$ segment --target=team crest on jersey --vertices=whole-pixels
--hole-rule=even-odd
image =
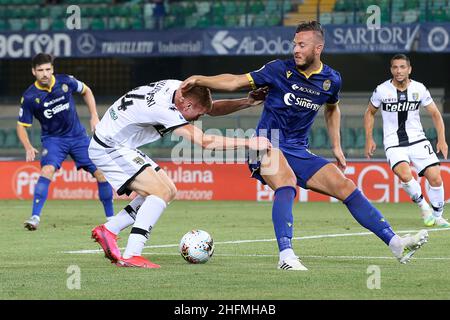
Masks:
[[[48,153],[48,151],[45,147],[42,151],[42,156],[46,156]]]
[[[331,85],[331,80],[328,79],[324,81],[323,85],[323,89],[326,91],[328,91],[330,89]]]
[[[62,88],[63,92],[68,92],[68,85],[66,84],[62,84]]]
[[[415,92],[413,92],[412,95],[413,100],[419,100],[419,93]]]
[[[21,97],[20,104],[22,105],[24,101],[24,97]]]
[[[289,69],[286,73],[287,80],[288,79],[291,77],[292,73]]]
[[[40,104],[40,99],[38,98],[36,98],[35,101],[37,104]]]
[[[144,159],[140,157],[137,157],[132,160],[139,165],[144,165],[145,163]]]

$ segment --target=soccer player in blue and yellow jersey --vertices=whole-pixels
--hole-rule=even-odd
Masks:
[[[21,100],[21,105],[17,128],[17,134],[26,151],[26,161],[33,161],[38,151],[30,142],[26,129],[32,125],[34,116],[41,125],[42,154],[41,161],[41,174],[35,187],[32,211],[32,215],[24,224],[28,230],[35,230],[39,224],[41,212],[48,195],[49,185],[56,171],[61,167],[61,164],[69,154],[75,162],[78,169],[83,169],[91,173],[98,180],[99,197],[104,207],[106,218],[113,217],[113,195],[111,187],[102,174],[90,160],[88,154],[90,139],[78,117],[72,93],[76,92],[81,94],[91,114],[90,125],[92,131],[99,120],[94,95],[89,87],[71,76],[60,74],[54,75],[53,62],[53,56],[39,52],[32,60],[32,72],[37,80],[24,93]]]
[[[249,164],[253,176],[275,191],[272,213],[272,218],[280,254],[278,268],[285,270],[308,270],[293,251],[291,240],[293,236],[293,216],[292,211],[297,185],[337,198],[343,202],[356,220],[363,226],[374,233],[387,244],[393,253],[402,263],[406,263],[415,251],[427,241],[428,233],[424,230],[412,236],[399,237],[380,213],[357,188],[354,183],[343,174],[347,163],[340,145],[340,123],[339,94],[341,87],[341,77],[339,73],[321,62],[321,53],[324,47],[324,33],[319,22],[312,21],[298,24],[293,42],[293,58],[285,60],[275,60],[268,63],[258,70],[242,75],[223,74],[215,76],[192,76],[184,81],[182,89],[186,91],[195,86],[203,86],[218,90],[233,91],[267,86],[269,90],[257,129],[257,135],[265,135],[271,140],[273,148],[261,157],[261,161]],[[323,105],[325,105],[324,114],[333,153],[337,161],[337,166],[325,159],[309,151],[308,134],[316,116]]]

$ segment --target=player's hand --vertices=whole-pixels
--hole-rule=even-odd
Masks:
[[[272,144],[271,143],[267,138],[263,137],[253,137],[249,139],[249,143],[248,145],[250,149],[257,151],[262,151],[269,150],[272,148]]]
[[[446,142],[444,141],[438,141],[436,145],[436,149],[437,153],[441,152],[445,160],[446,158],[447,160],[448,152],[448,146]]]
[[[95,130],[96,125],[99,123],[99,119],[98,116],[92,116],[90,120],[90,124],[91,132],[94,132]]]
[[[182,94],[183,93],[187,92],[191,89],[197,85],[198,76],[191,76],[183,81],[180,87],[181,87]]]
[[[269,89],[266,85],[266,87],[259,88],[255,90],[249,92],[247,99],[248,99],[248,104],[252,106],[255,106],[260,104],[265,100],[269,90]]]
[[[337,165],[339,169],[343,172],[345,171],[346,165],[346,159],[341,148],[339,147],[335,148],[333,148],[333,153],[337,161]]]
[[[370,140],[367,140],[365,148],[365,156],[369,159],[373,156],[376,149],[376,144],[374,140],[372,139],[368,139]]]
[[[32,161],[34,161],[36,154],[40,152],[32,146],[31,147],[26,149],[26,160],[27,162]]]

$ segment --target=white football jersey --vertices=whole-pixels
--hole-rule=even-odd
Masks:
[[[433,100],[428,90],[422,83],[412,80],[405,91],[400,91],[392,84],[392,80],[387,80],[376,88],[371,97],[370,101],[375,108],[380,108],[381,106],[383,123],[384,145],[385,150],[388,148],[398,146],[407,146],[426,139],[420,120],[419,111],[419,107],[425,107],[431,104]]]
[[[174,101],[175,92],[179,87],[182,81],[174,80],[164,80],[139,87],[127,93],[116,101],[106,112],[96,127],[95,134],[102,142],[111,147],[124,146],[132,149],[155,141],[161,138],[164,134],[189,123],[182,115],[175,106]]]

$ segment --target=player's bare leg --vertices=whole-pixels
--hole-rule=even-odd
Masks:
[[[435,217],[433,216],[433,212],[431,208],[425,199],[424,199],[421,187],[417,180],[413,177],[410,165],[406,162],[399,162],[393,169],[393,171],[400,180],[402,186],[405,191],[410,197],[412,201],[416,203],[419,207],[421,211],[421,215],[425,225],[429,227],[434,225],[435,221]]]
[[[435,222],[434,225],[438,227],[450,227],[450,223],[443,217],[444,206],[445,202],[444,187],[439,166],[435,165],[427,168],[424,172],[424,175],[429,183],[428,194],[432,208],[433,208],[433,214]]]
[[[335,165],[330,163],[323,167],[307,181],[307,187],[320,193],[330,195],[342,201],[347,207],[355,219],[362,226],[371,231],[387,244],[396,258],[402,263],[408,262],[411,257],[423,244],[427,242],[428,234],[425,230],[421,230],[416,234],[412,236],[408,235],[403,237],[400,237],[394,233],[390,226],[381,213],[373,206],[369,202],[356,187],[354,183],[343,174]]]
[[[272,217],[276,236],[280,253],[280,257],[278,265],[278,269],[289,270],[307,270],[293,251],[291,241],[293,234],[293,221],[292,208],[296,192],[297,179],[294,173],[283,154],[279,149],[273,148],[263,157],[260,172],[261,175],[269,186],[275,191],[272,213]]]
[[[44,165],[41,170],[41,174],[35,187],[32,212],[32,216],[24,222],[24,227],[29,230],[33,231],[37,229],[40,222],[40,215],[43,207],[47,198],[49,186],[52,180],[55,173],[56,169],[53,165]]]

